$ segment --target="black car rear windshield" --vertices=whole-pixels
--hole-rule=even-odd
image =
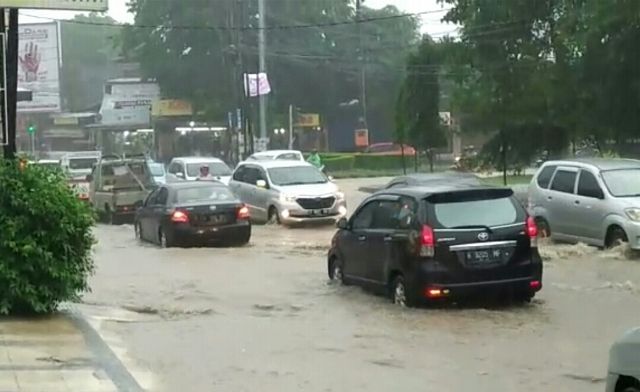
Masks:
[[[510,190],[493,192],[470,192],[445,194],[432,196],[428,200],[432,205],[432,214],[435,219],[438,228],[469,228],[481,226],[492,227],[517,223],[524,220],[524,211],[509,194]]]
[[[198,186],[198,187],[178,189],[176,195],[176,204],[185,204],[193,202],[212,201],[227,201],[234,200],[234,197],[227,187],[213,185],[209,187]]]

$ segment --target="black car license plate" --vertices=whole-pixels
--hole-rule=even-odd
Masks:
[[[465,255],[466,261],[471,264],[491,264],[502,261],[504,253],[501,249],[488,249],[484,250],[467,251]]]

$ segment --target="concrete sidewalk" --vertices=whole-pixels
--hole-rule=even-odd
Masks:
[[[78,392],[103,392],[142,391],[115,356],[109,355],[110,351],[97,334],[81,317],[70,313],[62,313],[49,317],[22,319],[8,318],[0,319],[0,392]]]

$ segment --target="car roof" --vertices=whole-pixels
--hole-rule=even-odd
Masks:
[[[550,161],[546,162],[544,166],[550,166],[575,165],[583,167],[589,166],[601,170],[637,169],[640,169],[640,160],[629,159],[599,158],[585,158],[583,159],[571,159]]]
[[[176,157],[171,161],[180,161],[186,163],[196,163],[211,162],[224,163],[221,159],[214,157],[205,157],[191,156],[189,157]]]
[[[508,188],[498,187],[465,183],[435,183],[428,185],[422,185],[393,188],[378,191],[371,196],[372,197],[387,194],[391,194],[403,196],[409,196],[422,199],[435,194],[469,191],[475,190],[479,191],[494,190],[503,190]]]
[[[301,154],[301,152],[297,150],[269,150],[265,151],[259,152],[253,154],[253,156],[260,156],[277,155],[289,153]]]
[[[255,161],[241,162],[238,166],[254,165],[259,166],[265,169],[275,168],[290,167],[312,167],[314,166],[304,161],[288,160],[270,160],[268,161]]]

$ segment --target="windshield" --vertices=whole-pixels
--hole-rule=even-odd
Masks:
[[[150,171],[152,175],[157,177],[162,176],[164,176],[165,172],[164,165],[163,165],[159,163],[150,163],[149,166]]]
[[[226,187],[220,186],[216,186],[204,187],[200,186],[198,187],[179,189],[177,192],[177,204],[182,204],[203,201],[227,201],[234,200],[234,196]]]
[[[73,159],[69,159],[69,169],[72,170],[81,170],[92,169],[93,165],[97,162],[97,158],[71,158]]]
[[[437,220],[443,228],[457,228],[481,226],[491,227],[516,223],[518,220],[518,212],[511,198],[498,198],[494,199],[489,199],[465,201],[445,203],[439,203],[434,205],[435,216]]]
[[[268,170],[269,176],[273,184],[283,186],[292,185],[315,184],[321,184],[329,182],[324,174],[314,167],[304,166],[298,166],[296,167],[287,167],[273,168]]]
[[[610,193],[615,197],[636,197],[640,196],[640,169],[625,169],[621,170],[602,171],[602,177]]]
[[[201,162],[199,163],[191,163],[186,165],[187,172],[187,176],[192,177],[196,177],[200,176],[200,169],[204,166],[208,166],[210,175],[215,177],[216,176],[231,176],[231,171],[228,166],[224,163],[220,162]]]

